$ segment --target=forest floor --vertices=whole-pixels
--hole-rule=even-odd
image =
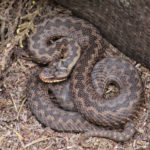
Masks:
[[[27,59],[28,57],[27,39],[30,35],[31,32],[33,32],[36,25],[40,24],[43,20],[52,16],[56,16],[59,14],[64,14],[71,15],[70,11],[58,5],[52,1],[51,2],[47,0],[43,1],[19,0],[0,0],[0,25],[1,29],[0,36],[0,150],[71,150],[82,150],[87,149],[79,145],[79,138],[81,134],[69,133],[60,133],[44,127],[41,123],[37,121],[35,117],[31,112],[28,106],[28,101],[26,98],[26,84],[30,77],[30,70],[34,68],[37,64]],[[117,143],[113,141],[107,139],[101,138],[89,138],[87,142],[90,146],[90,150],[150,150],[150,70],[133,60],[127,57],[105,40],[106,45],[105,52],[105,57],[112,57],[116,56],[121,57],[126,57],[137,69],[142,79],[144,86],[144,90],[145,100],[143,100],[143,105],[138,113],[138,117],[133,121],[136,127],[137,132],[131,140],[124,143]]]

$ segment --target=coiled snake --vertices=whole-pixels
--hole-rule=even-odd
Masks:
[[[40,79],[37,72],[33,75],[28,83],[27,90],[27,95],[31,109],[37,118],[39,120],[44,124],[58,131],[77,132],[86,132],[83,135],[83,139],[89,136],[98,136],[108,138],[117,141],[126,141],[134,134],[135,130],[133,125],[130,120],[135,114],[140,104],[143,90],[141,80],[135,67],[125,59],[117,58],[108,58],[102,59],[103,49],[103,41],[97,29],[88,22],[78,18],[72,17],[58,16],[45,21],[44,23],[37,27],[36,31],[29,40],[29,46],[30,52],[34,60],[40,63],[48,64],[48,67],[44,68],[40,74]],[[103,94],[107,86],[110,82],[115,82],[118,86],[120,90],[119,95],[113,98],[107,100],[103,98]],[[126,124],[123,131],[121,132],[99,128],[99,126],[115,128],[123,124]],[[57,99],[60,107],[56,106],[50,99],[48,93],[48,89],[51,89]],[[50,82],[50,84],[42,83],[41,79],[45,82]],[[68,77],[68,81],[63,81]],[[59,83],[52,83],[54,82],[61,82]]]

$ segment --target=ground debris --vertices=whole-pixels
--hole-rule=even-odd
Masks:
[[[84,148],[79,145],[79,141],[80,134],[68,133],[59,133],[52,130],[48,128],[43,127],[36,119],[31,113],[30,109],[28,107],[28,103],[26,97],[26,83],[30,77],[30,73],[31,69],[38,65],[31,61],[17,57],[14,60],[14,51],[17,51],[18,55],[22,51],[26,53],[28,49],[26,46],[26,40],[32,31],[34,33],[34,29],[38,23],[42,22],[45,18],[59,14],[72,14],[69,10],[65,9],[51,1],[45,0],[34,1],[30,0],[2,0],[0,3],[0,25],[1,29],[0,42],[0,100],[0,149],[5,150],[9,149],[22,150],[68,150],[84,150]],[[123,143],[116,143],[110,140],[105,139],[101,138],[89,138],[87,142],[91,145],[90,149],[93,150],[140,150],[138,149],[149,150],[150,148],[150,70],[138,64],[133,60],[130,59],[120,52],[110,44],[106,40],[105,42],[106,44],[105,57],[111,57],[115,56],[122,57],[126,57],[130,62],[134,64],[140,73],[144,84],[145,90],[145,104],[142,109],[138,112],[139,116],[135,123],[137,131],[134,137],[130,141]],[[110,87],[107,92],[116,91],[116,89]]]

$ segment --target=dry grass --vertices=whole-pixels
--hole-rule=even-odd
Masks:
[[[1,39],[0,60],[1,64],[0,73],[1,73],[0,80],[0,150],[45,150],[80,150],[84,149],[78,143],[78,139],[80,136],[80,134],[68,133],[59,133],[52,130],[48,128],[43,127],[35,118],[31,113],[30,109],[28,108],[26,96],[26,84],[30,76],[30,70],[37,65],[31,61],[22,59],[20,56],[20,54],[26,55],[26,40],[24,41],[28,34],[34,27],[34,22],[38,24],[41,21],[50,16],[54,16],[60,13],[65,13],[70,14],[70,11],[67,10],[53,3],[54,2],[43,1],[43,3],[37,3],[34,1],[8,1],[3,0],[0,4],[0,13]],[[145,103],[139,112],[139,117],[134,121],[136,126],[137,132],[133,138],[129,141],[124,143],[117,143],[110,140],[99,138],[90,138],[86,141],[91,145],[90,149],[93,150],[133,150],[131,149],[138,150],[149,150],[150,148],[150,80],[150,70],[138,64],[133,60],[129,59],[137,68],[142,78],[144,84],[145,92]],[[105,53],[105,57],[114,57],[112,56],[126,57],[110,44],[106,42],[107,47]],[[29,19],[21,18],[27,15],[32,16],[32,19],[28,18]],[[16,4],[18,6],[18,10],[15,9]],[[29,23],[23,27],[24,23]],[[11,12],[14,15],[10,15],[10,10]],[[24,45],[23,49],[21,47]]]

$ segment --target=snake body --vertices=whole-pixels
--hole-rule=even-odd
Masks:
[[[64,75],[69,65],[69,72],[71,76],[68,82],[56,83],[49,85],[41,81],[35,72],[28,83],[27,95],[31,109],[37,118],[44,124],[58,131],[81,132],[87,132],[84,137],[91,136],[97,136],[104,137],[118,141],[126,141],[133,135],[135,131],[131,122],[126,124],[123,132],[119,132],[105,129],[100,129],[99,126],[110,127],[118,126],[127,122],[134,116],[141,102],[141,97],[143,90],[141,80],[135,67],[125,59],[117,58],[107,58],[103,59],[99,62],[98,60],[101,59],[103,52],[103,41],[97,29],[92,25],[86,21],[75,17],[66,17],[62,16],[49,19],[39,26],[29,40],[29,47],[31,54],[35,61],[48,64],[48,68],[40,73],[40,78],[44,81],[51,82],[51,83],[64,80]],[[110,82],[116,82],[120,89],[119,96],[107,100],[103,98],[103,94],[106,87]],[[68,105],[59,107],[49,100],[48,91],[50,87],[54,94],[59,100],[60,103],[68,100]],[[58,59],[61,59],[60,53],[69,47],[61,49],[62,42],[61,37],[64,41],[67,38],[65,45],[70,45],[70,41],[74,46],[74,48],[69,50],[72,52],[65,53],[60,64]],[[47,41],[57,37],[56,43],[49,45],[52,47],[47,46]],[[63,77],[58,78],[60,71],[63,72]],[[61,50],[54,51],[54,47],[59,47]],[[65,110],[60,107],[70,107]],[[52,74],[49,79],[48,73]],[[73,49],[77,49],[74,52]],[[66,73],[68,78],[69,75]]]

